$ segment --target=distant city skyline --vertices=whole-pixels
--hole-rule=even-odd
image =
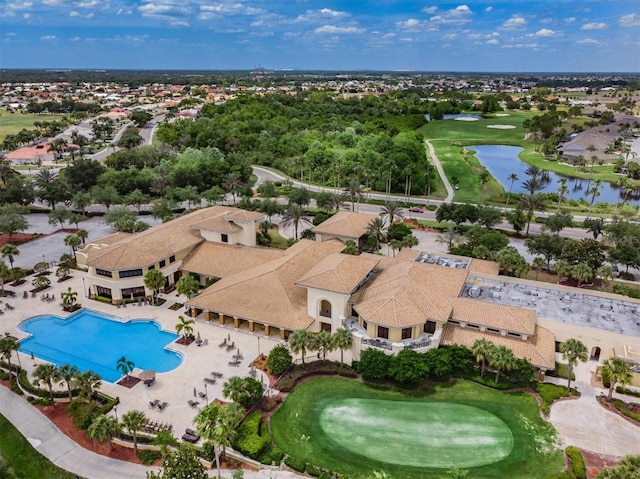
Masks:
[[[1,6],[0,68],[177,69],[250,69],[261,66],[267,69],[326,70],[380,70],[502,72],[640,72],[640,3],[636,0],[603,1],[541,0],[534,2],[501,0],[460,2],[373,0],[329,1],[303,0],[221,0],[9,0]]]

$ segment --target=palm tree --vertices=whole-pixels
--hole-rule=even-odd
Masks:
[[[533,259],[532,264],[533,268],[536,270],[536,276],[535,280],[537,281],[538,279],[539,273],[547,264],[546,260],[542,257],[538,256]]]
[[[294,354],[301,353],[302,363],[303,365],[305,362],[305,355],[310,343],[311,339],[311,333],[304,329],[299,329],[292,332],[288,340],[290,349]]]
[[[57,373],[60,383],[66,384],[70,402],[72,399],[72,384],[75,379],[79,374],[79,370],[75,366],[68,364],[64,364],[58,367]]]
[[[177,335],[183,333],[183,337],[186,342],[187,337],[193,333],[193,324],[195,324],[195,320],[191,319],[187,319],[183,316],[181,314],[178,318],[179,322],[175,327]]]
[[[596,479],[640,479],[640,455],[627,455],[622,458],[615,466],[602,470],[596,477]]]
[[[517,182],[519,178],[518,178],[517,174],[513,173],[512,173],[508,175],[507,179],[511,182],[510,185],[505,206],[508,207],[510,198],[510,196],[512,192],[513,185],[516,180]]]
[[[610,384],[607,401],[611,402],[613,393],[617,384],[623,386],[631,382],[633,375],[633,370],[631,364],[626,359],[616,356],[604,361],[600,369],[602,377],[608,377]]]
[[[283,215],[281,224],[286,227],[293,225],[294,226],[295,238],[297,241],[298,237],[298,230],[300,223],[304,222],[310,224],[312,223],[308,219],[304,214],[304,210],[302,206],[296,203],[291,203],[285,211]]]
[[[585,282],[593,277],[593,271],[591,267],[586,263],[582,262],[577,264],[572,267],[571,273],[571,277],[578,280],[578,287],[580,287],[581,283]]]
[[[568,376],[567,391],[570,391],[571,378],[573,374],[574,367],[577,365],[578,361],[587,362],[587,348],[582,342],[576,339],[571,338],[560,344],[560,351],[563,357],[568,363],[569,367]]]
[[[570,263],[565,260],[561,259],[555,262],[551,270],[557,274],[557,284],[559,284],[562,276],[568,277],[571,274],[573,267]]]
[[[601,282],[601,291],[604,291],[607,282],[613,280],[613,269],[610,265],[606,265],[606,264],[599,267],[596,271],[596,276],[600,278]]]
[[[396,218],[399,219],[404,219],[404,214],[403,209],[400,203],[394,201],[390,201],[385,203],[380,212],[379,215],[383,217],[388,217],[388,221],[389,225],[393,224]]]
[[[11,358],[13,351],[18,351],[18,343],[16,339],[10,336],[5,336],[0,339],[0,356],[8,362],[9,367],[9,371],[10,377],[13,373],[13,369],[11,363]]]
[[[350,181],[346,188],[344,189],[344,193],[347,198],[351,201],[352,205],[351,211],[355,211],[355,202],[360,201],[363,197],[363,187],[359,181]]]
[[[89,234],[87,230],[83,229],[78,229],[75,234],[75,236],[76,236],[81,240],[82,244],[85,244],[86,240],[87,239]]]
[[[94,419],[87,431],[89,438],[93,440],[95,444],[107,441],[109,445],[109,449],[113,451],[113,445],[112,440],[122,431],[122,424],[120,423],[114,418],[101,414]]]
[[[17,246],[13,244],[9,243],[3,246],[0,250],[0,254],[3,258],[7,258],[10,264],[11,269],[13,269],[14,262],[15,256],[19,256],[20,252]]]
[[[326,360],[326,354],[331,351],[335,349],[335,346],[332,340],[331,334],[328,332],[323,330],[318,333],[316,337],[316,341],[317,349],[321,352],[323,360]]]
[[[497,346],[490,355],[489,362],[490,366],[496,370],[495,384],[499,383],[499,378],[502,371],[511,371],[517,366],[517,362],[512,350],[504,346]]]
[[[382,242],[385,236],[385,232],[384,232],[386,225],[384,218],[373,218],[369,224],[367,230],[368,235],[375,238],[377,242],[377,249],[379,250]]]
[[[47,385],[49,390],[52,403],[54,399],[53,386],[53,382],[59,380],[58,372],[56,367],[53,364],[47,363],[45,364],[39,364],[36,368],[33,373],[33,377],[38,385],[43,382]]]
[[[244,378],[237,376],[235,376],[230,378],[224,383],[223,388],[223,396],[228,399],[236,403],[240,403],[242,398],[246,396],[248,392],[245,383]]]
[[[157,291],[164,286],[166,280],[163,274],[160,270],[155,269],[151,269],[145,274],[144,279],[144,284],[148,289],[152,291],[154,306],[156,303],[156,299]]]
[[[534,195],[523,196],[521,199],[521,204],[522,210],[526,211],[526,216],[527,222],[526,233],[528,236],[529,232],[530,224],[533,218],[535,210],[544,211],[545,205],[539,195],[533,194]]]
[[[202,436],[204,440],[213,443],[214,447],[215,462],[217,467],[218,477],[221,477],[220,464],[220,449],[224,449],[231,441],[237,430],[237,425],[242,415],[243,408],[237,403],[222,405],[218,403],[212,403],[199,410],[193,421],[197,426],[197,433]]]
[[[588,190],[587,194],[591,195],[590,205],[589,205],[587,217],[588,218],[592,209],[596,197],[600,196],[601,179],[595,179],[592,188]]]
[[[558,205],[557,210],[558,214],[560,212],[561,204],[565,194],[568,192],[567,179],[562,177],[559,181],[560,187],[559,185],[558,192]]]
[[[238,175],[234,173],[230,173],[225,176],[221,186],[225,192],[232,194],[233,204],[235,204],[236,194],[239,189],[242,185],[242,181]]]
[[[123,356],[117,360],[116,369],[121,372],[124,377],[125,375],[125,381],[129,381],[129,373],[131,373],[135,367],[134,363],[126,358]]]
[[[478,179],[479,179],[481,185],[480,200],[480,204],[482,205],[484,201],[484,194],[486,183],[489,181],[490,175],[487,171],[484,171],[478,175]]]
[[[138,433],[148,421],[148,420],[143,412],[136,410],[132,410],[125,414],[122,418],[122,422],[124,426],[131,435],[133,439],[134,453],[137,457],[138,453],[137,444],[138,437],[137,435]]]
[[[338,212],[343,205],[345,200],[345,195],[338,193],[332,193],[328,198],[325,204],[321,205],[324,208]]]
[[[71,255],[73,256],[78,246],[81,244],[82,240],[75,234],[69,234],[71,235],[67,235],[64,239],[64,243],[65,245],[70,247],[71,251]]]
[[[76,376],[73,382],[80,389],[80,393],[88,402],[94,394],[101,386],[102,382],[100,376],[92,371],[89,370]]]
[[[350,349],[353,344],[353,334],[348,330],[344,328],[338,328],[334,334],[332,339],[334,344],[334,347],[340,350],[340,357],[341,365],[345,364],[344,363],[343,356],[344,351]]]
[[[77,302],[78,293],[72,290],[71,287],[68,287],[67,291],[62,293],[62,300],[63,306],[65,310],[72,310],[75,306]]]
[[[2,262],[0,262],[0,292],[2,297],[6,296],[5,295],[4,284],[11,279],[12,275],[12,270],[7,267],[6,263]]]
[[[477,362],[481,363],[481,376],[485,375],[487,360],[492,357],[494,351],[496,347],[492,342],[485,339],[477,339],[473,344],[471,350]]]

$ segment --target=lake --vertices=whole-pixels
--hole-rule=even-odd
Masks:
[[[476,151],[475,155],[479,161],[500,184],[508,191],[511,184],[508,176],[514,172],[519,178],[513,185],[512,193],[527,193],[521,184],[529,178],[525,172],[530,165],[520,159],[517,155],[525,149],[520,147],[503,145],[471,145],[466,148]],[[592,199],[587,194],[590,184],[589,180],[567,177],[568,181],[567,185],[569,190],[564,198],[578,200],[583,197],[588,203]],[[615,203],[620,200],[621,189],[611,183],[603,182],[600,189],[600,195],[596,198],[595,202]],[[550,180],[541,192],[548,193],[557,193],[560,179],[565,177],[552,172],[547,172]],[[639,199],[632,196],[631,203],[636,203]]]
[[[482,116],[478,114],[466,113],[460,113],[458,114],[444,114],[443,116],[443,120],[448,120],[460,118],[466,118],[475,120],[479,120],[482,119]],[[430,115],[429,114],[425,114],[425,118],[429,121],[431,121]]]

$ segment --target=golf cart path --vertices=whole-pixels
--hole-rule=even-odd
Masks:
[[[429,153],[432,161],[447,191],[447,197],[442,201],[445,203],[452,203],[454,195],[454,191],[448,179],[445,174],[442,166],[436,154],[433,146],[429,140],[424,140],[429,149]]]

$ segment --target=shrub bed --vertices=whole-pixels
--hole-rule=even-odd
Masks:
[[[141,463],[145,465],[151,465],[157,460],[161,458],[162,456],[161,452],[157,451],[149,450],[139,450],[138,457]]]
[[[237,433],[233,446],[244,455],[257,460],[269,452],[271,443],[269,436],[260,436],[260,425],[262,420],[259,412],[253,412],[246,417],[239,427]]]
[[[640,422],[640,414],[629,409],[623,400],[614,400],[613,402],[614,406],[619,412],[628,417],[636,421]],[[640,404],[634,403],[630,403],[630,406],[640,409]]]
[[[571,469],[576,479],[586,479],[586,468],[585,464],[584,459],[580,450],[572,446],[566,448],[566,453],[570,460]]]
[[[293,390],[298,381],[308,376],[321,375],[337,375],[350,378],[356,378],[358,375],[351,367],[330,361],[314,361],[314,362],[302,365],[296,365],[281,377],[276,384],[277,389],[283,392],[289,392]]]
[[[298,472],[304,472],[306,467],[306,464],[304,460],[291,456],[287,456],[284,461],[287,466],[294,470]]]
[[[617,386],[615,389],[616,392],[621,394],[630,395],[636,397],[640,397],[640,392],[635,391],[622,386]]]
[[[542,383],[538,382],[532,384],[532,388],[539,394],[542,400],[542,404],[541,407],[544,414],[548,415],[551,404],[556,400],[560,398],[567,397],[580,394],[572,388],[571,393],[567,392],[566,387],[556,385],[548,383]]]

